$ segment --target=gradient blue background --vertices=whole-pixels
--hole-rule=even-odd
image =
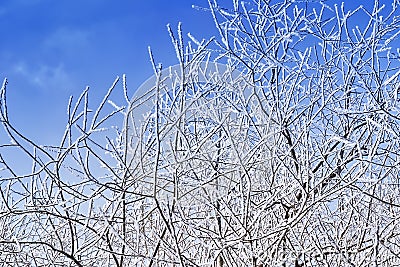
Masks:
[[[57,144],[63,133],[67,119],[66,108],[70,94],[78,97],[80,93],[88,84],[93,101],[100,99],[117,76],[126,73],[131,94],[145,80],[153,73],[146,47],[151,46],[156,60],[166,66],[178,63],[166,27],[168,22],[175,30],[179,21],[182,22],[184,33],[191,32],[197,39],[208,38],[217,33],[210,13],[193,9],[192,5],[208,7],[207,0],[93,0],[74,0],[66,1],[44,0],[1,0],[0,8],[0,79],[7,77],[9,81],[8,90],[8,99],[10,118],[12,122],[20,131],[40,144]],[[364,2],[348,0],[345,6],[351,8]],[[218,0],[221,6],[232,7],[231,0]],[[327,0],[327,4],[332,5],[341,1]],[[373,0],[365,0],[365,5],[372,6]]]
[[[116,77],[126,73],[131,94],[145,80],[153,73],[148,54],[148,46],[151,46],[156,61],[168,65],[177,63],[174,50],[166,26],[169,22],[172,28],[176,29],[178,22],[182,21],[184,33],[190,32],[201,40],[216,34],[211,15],[207,12],[192,9],[192,4],[207,7],[207,0],[162,0],[129,1],[89,0],[56,1],[52,0],[2,0],[0,6],[0,78],[8,77],[8,99],[10,118],[14,125],[29,137],[40,143],[58,143],[67,122],[66,108],[70,94],[78,97],[80,93],[88,84],[93,102],[103,96]]]

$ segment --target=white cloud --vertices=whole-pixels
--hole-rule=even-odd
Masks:
[[[78,85],[77,84],[75,74],[68,69],[68,61],[73,61],[76,57],[76,62],[80,62],[80,57],[82,56],[82,52],[88,47],[88,36],[87,32],[77,29],[72,29],[63,27],[58,29],[50,34],[41,42],[40,47],[36,53],[43,55],[43,59],[52,59],[52,63],[46,62],[39,62],[32,60],[25,59],[11,65],[11,72],[22,79],[26,82],[42,91],[64,90],[76,90]],[[64,60],[66,64],[62,64]],[[53,63],[58,61],[60,63]]]
[[[26,81],[44,91],[55,90],[73,90],[76,85],[73,80],[71,75],[64,68],[63,64],[59,64],[56,66],[43,65],[37,66],[28,66],[25,62],[21,62],[13,66],[13,72],[17,75],[22,76]]]

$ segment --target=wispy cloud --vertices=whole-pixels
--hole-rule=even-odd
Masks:
[[[76,90],[77,85],[76,80],[78,75],[66,67],[75,59],[79,62],[82,51],[89,47],[88,42],[88,33],[79,29],[73,29],[65,27],[61,27],[49,33],[41,42],[36,49],[36,54],[42,59],[38,62],[32,61],[32,55],[28,54],[27,58],[22,59],[20,54],[11,56],[17,63],[12,64],[11,71],[15,76],[21,78],[39,90],[44,91]]]
[[[65,69],[63,64],[59,64],[55,66],[44,65],[36,66],[31,66],[23,62],[14,65],[13,70],[15,74],[23,77],[27,81],[34,86],[43,91],[62,90],[72,90],[76,88],[76,84],[73,80],[73,75],[70,75]]]

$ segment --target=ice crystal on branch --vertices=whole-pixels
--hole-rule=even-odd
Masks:
[[[189,34],[190,43],[184,44],[185,36],[180,24],[177,30],[167,27],[178,61],[176,66],[165,67],[154,62],[158,52],[149,51],[155,73],[129,99],[125,75],[122,82],[121,94],[127,103],[121,104],[111,99],[121,82],[116,79],[97,108],[89,107],[87,89],[68,109],[68,124],[59,147],[38,146],[15,129],[7,117],[6,82],[1,89],[0,118],[10,143],[0,143],[0,260],[9,264],[48,265],[98,266],[395,266],[400,264],[399,162],[399,62],[399,26],[397,1],[385,6],[376,1],[371,10],[362,6],[348,11],[346,4],[329,6],[315,1],[233,1],[232,6],[224,7],[210,0],[208,6],[196,9],[210,12],[220,35],[203,41]],[[5,157],[9,148],[18,149],[34,163],[30,174],[20,174]]]

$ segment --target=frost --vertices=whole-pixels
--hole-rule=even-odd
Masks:
[[[176,30],[167,25],[177,63],[171,66],[158,65],[149,47],[149,55],[154,74],[129,96],[126,77],[116,78],[97,105],[89,99],[88,87],[77,99],[69,98],[65,131],[56,145],[39,145],[19,131],[7,117],[6,80],[0,92],[0,116],[4,131],[13,144],[0,145],[1,176],[0,181],[0,261],[27,266],[73,265],[80,266],[238,266],[399,266],[400,210],[399,162],[400,126],[398,94],[400,69],[397,10],[383,10],[376,0],[374,10],[356,9],[348,12],[344,4],[330,8],[327,1],[276,1],[268,6],[268,1],[233,2],[234,16],[215,1],[210,0],[208,10],[220,35],[208,40],[198,40],[189,33],[186,44],[180,22]],[[22,174],[15,164],[27,158],[32,170]],[[12,159],[7,152],[17,149],[24,157]],[[360,25],[361,17],[368,23]],[[117,91],[122,94],[114,100]]]

